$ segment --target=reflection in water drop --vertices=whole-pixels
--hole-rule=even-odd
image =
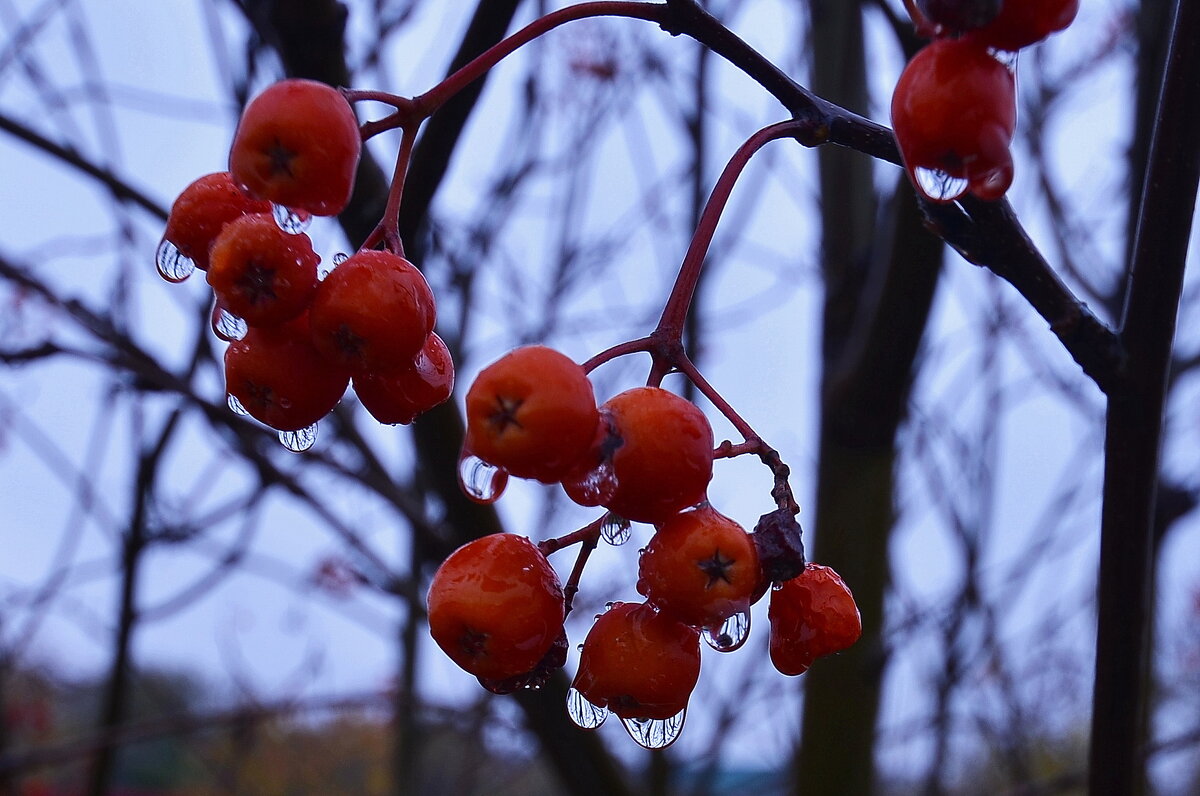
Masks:
[[[226,342],[231,342],[243,339],[248,331],[248,326],[245,320],[233,314],[218,304],[214,309],[212,315],[212,330],[215,336]]]
[[[171,242],[164,238],[160,243],[156,251],[156,267],[158,272],[163,279],[172,283],[178,283],[187,279],[195,271],[195,264],[193,260],[185,255]]]
[[[334,266],[340,265],[349,259],[349,255],[344,252],[338,252],[333,256],[332,261]]]
[[[281,205],[272,203],[272,215],[278,227],[288,234],[301,234],[308,228],[312,218],[311,214],[303,211],[296,211]]]
[[[631,525],[630,521],[609,511],[605,516],[600,528],[601,537],[609,544],[615,546],[621,545],[628,541],[631,535]]]
[[[227,397],[227,404],[230,410],[237,415],[244,416],[248,414],[248,411],[237,397],[231,393]]]
[[[664,719],[622,719],[623,724],[630,735],[638,744],[648,749],[663,749],[670,745],[679,737],[684,723],[686,712],[686,708],[670,718]]]
[[[587,506],[600,506],[610,501],[617,489],[617,481],[610,461],[605,461],[587,473],[582,478],[569,482],[564,480],[563,485],[571,499],[580,505]]]
[[[464,451],[460,458],[458,468],[458,478],[461,489],[469,499],[482,504],[491,504],[499,498],[507,485],[508,471],[488,463],[471,453]]]
[[[567,692],[567,712],[572,721],[578,726],[584,729],[595,729],[603,724],[609,713],[608,709],[597,706],[590,702],[576,689],[572,687]]]
[[[313,424],[305,428],[294,431],[279,431],[279,439],[284,447],[293,452],[299,453],[307,450],[312,447],[315,442],[317,434],[317,424]]]
[[[918,189],[928,198],[937,201],[951,201],[963,195],[969,186],[966,178],[954,177],[943,171],[922,167],[916,167],[912,173],[912,178]]]
[[[743,646],[749,636],[751,620],[749,610],[747,609],[728,618],[718,627],[705,628],[702,633],[705,640],[712,648],[720,652],[732,652]]]

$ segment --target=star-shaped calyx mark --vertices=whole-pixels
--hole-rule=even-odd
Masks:
[[[459,643],[463,652],[468,656],[472,658],[476,658],[485,654],[487,642],[489,638],[489,634],[469,628],[465,628],[462,634],[459,638]]]
[[[297,153],[284,146],[278,139],[275,139],[266,152],[270,161],[272,174],[282,174],[288,177],[294,177],[292,169],[292,163]]]
[[[710,589],[721,581],[727,584],[731,584],[730,568],[734,565],[735,560],[725,555],[717,548],[711,557],[697,561],[697,566],[709,577],[705,588]]]
[[[338,350],[342,352],[347,359],[360,362],[364,356],[365,340],[357,334],[347,324],[341,323],[334,333],[334,342]]]
[[[275,290],[275,270],[263,266],[256,262],[250,262],[237,282],[237,290],[250,304],[256,306],[262,303],[271,301],[277,298]]]
[[[522,399],[509,398],[502,396],[497,396],[495,409],[488,418],[488,423],[494,428],[497,433],[502,433],[510,427],[522,428],[522,424],[518,420],[516,415],[523,403]]]

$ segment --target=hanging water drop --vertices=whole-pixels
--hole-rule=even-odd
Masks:
[[[705,628],[702,633],[705,640],[712,648],[720,652],[732,652],[743,646],[749,636],[750,628],[750,614],[748,609],[728,617],[720,626]]]
[[[600,506],[610,501],[617,488],[617,481],[610,461],[605,461],[576,480],[564,480],[563,485],[571,499],[580,505],[587,506]]]
[[[306,212],[293,210],[282,205],[272,203],[272,215],[278,227],[286,233],[294,235],[303,233],[311,223],[312,215]]]
[[[164,238],[160,243],[156,251],[156,267],[159,274],[164,280],[173,283],[179,283],[187,279],[195,271],[195,264],[193,260],[182,253],[175,244]]]
[[[596,729],[603,724],[609,713],[607,708],[597,706],[590,702],[576,689],[572,687],[567,692],[567,712],[572,721],[578,726],[584,729]]]
[[[317,425],[313,424],[305,428],[293,431],[279,431],[279,439],[284,447],[293,452],[299,453],[307,450],[312,447],[315,442],[317,434]]]
[[[349,255],[344,252],[337,252],[332,258],[332,262],[334,266],[340,265],[345,262],[349,259]]]
[[[924,167],[916,167],[912,172],[913,181],[921,192],[930,199],[937,201],[951,201],[963,195],[968,187],[968,179],[960,177],[954,177],[943,171]]]
[[[241,416],[248,415],[248,411],[238,398],[231,393],[227,397],[227,404],[229,409],[235,414]]]
[[[670,745],[679,737],[684,723],[686,712],[686,708],[670,718],[664,719],[623,718],[622,722],[630,736],[640,745],[647,749],[663,749]]]
[[[609,544],[615,546],[621,545],[628,541],[631,535],[631,525],[629,520],[610,512],[605,515],[600,528],[601,537]]]
[[[247,322],[240,317],[231,313],[219,304],[214,307],[212,315],[212,330],[215,336],[226,342],[233,342],[244,338],[248,330]]]
[[[508,471],[486,462],[465,450],[459,460],[458,477],[460,487],[466,496],[475,502],[487,505],[496,501],[502,494],[507,484]]]

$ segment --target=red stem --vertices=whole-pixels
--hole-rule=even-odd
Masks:
[[[607,0],[596,2],[587,2],[561,9],[543,16],[490,48],[465,65],[427,92],[414,98],[415,109],[424,117],[428,117],[453,96],[493,67],[500,61],[530,41],[563,24],[580,19],[604,16],[616,16],[662,23],[667,17],[667,4]]]
[[[404,256],[404,246],[398,231],[399,213],[407,171],[416,137],[417,125],[403,125],[401,143],[392,179],[387,202],[381,221],[363,243],[362,249],[373,248],[382,242],[385,248],[400,256]]]

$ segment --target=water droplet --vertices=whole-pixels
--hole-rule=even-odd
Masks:
[[[293,452],[299,453],[310,449],[315,442],[317,434],[317,423],[295,431],[279,431],[279,440],[284,447]]]
[[[460,487],[466,496],[477,503],[490,504],[494,502],[502,495],[508,481],[508,471],[490,464],[471,453],[464,451],[459,461],[458,476]]]
[[[615,546],[622,545],[630,539],[631,533],[631,525],[629,520],[609,512],[605,516],[600,528],[601,537],[609,544]]]
[[[928,198],[937,201],[951,201],[963,195],[969,186],[966,178],[954,177],[943,171],[924,167],[916,167],[912,172],[912,178],[918,189]]]
[[[664,719],[644,719],[634,718],[622,719],[623,724],[630,735],[637,743],[647,749],[662,749],[672,744],[679,736],[683,727],[686,713],[686,708],[670,718]]]
[[[164,238],[157,248],[155,257],[157,270],[160,276],[165,280],[172,283],[179,283],[187,279],[195,271],[195,264],[193,260],[185,255],[171,242]]]
[[[597,706],[590,702],[576,689],[572,687],[567,692],[567,709],[569,717],[578,726],[584,729],[596,729],[603,724],[609,713],[608,709]]]
[[[1017,69],[1018,61],[1019,51],[992,50],[992,55],[999,61],[1006,66],[1009,71],[1015,73]]]
[[[571,499],[579,505],[588,506],[599,506],[610,501],[617,488],[617,481],[610,461],[605,461],[581,477],[571,481],[564,480],[563,485],[565,490]]]
[[[227,404],[230,410],[235,414],[242,416],[248,415],[248,411],[238,398],[232,394],[227,395]]]
[[[340,265],[349,259],[349,255],[344,252],[338,252],[333,256],[332,261],[334,266]]]
[[[732,652],[743,646],[749,636],[750,628],[750,614],[748,609],[728,617],[720,626],[705,628],[702,633],[705,640],[712,648],[720,652]]]
[[[272,203],[272,215],[278,227],[286,233],[295,235],[303,233],[311,223],[312,215],[304,211],[297,211],[278,204]]]
[[[215,336],[226,342],[231,342],[243,339],[248,331],[248,326],[245,320],[238,316],[231,313],[218,303],[213,310],[211,321],[212,329]]]

